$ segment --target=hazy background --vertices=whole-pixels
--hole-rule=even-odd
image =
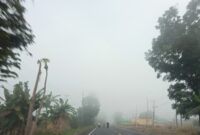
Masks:
[[[101,111],[110,116],[115,112],[123,112],[128,117],[133,117],[136,112],[141,112],[146,111],[146,99],[149,99],[149,109],[152,110],[152,101],[155,100],[158,107],[156,110],[156,115],[169,119],[173,119],[175,114],[171,107],[171,103],[167,96],[168,83],[156,78],[156,74],[145,60],[144,52],[151,48],[152,38],[159,34],[155,27],[158,18],[171,6],[177,6],[180,10],[182,14],[189,0],[112,0],[35,0],[26,2],[27,12],[26,17],[33,30],[36,37],[34,45],[29,49],[32,53],[34,57],[29,57],[26,52],[22,54],[22,69],[19,73],[19,79],[11,80],[5,86],[12,88],[12,85],[20,81],[29,81],[32,88],[35,81],[37,70],[37,59],[45,57],[50,58],[49,71],[48,90],[69,98],[72,105],[78,107],[81,103],[81,97],[92,93],[98,96],[101,103]]]

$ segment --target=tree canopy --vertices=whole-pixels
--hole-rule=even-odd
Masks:
[[[182,17],[178,14],[178,10],[174,7],[172,7],[163,14],[163,16],[158,19],[158,24],[156,27],[160,33],[157,38],[153,38],[152,47],[146,54],[146,58],[149,63],[154,69],[157,73],[157,77],[163,77],[164,80],[171,82],[171,85],[168,90],[170,99],[175,100],[174,108],[178,110],[180,114],[184,114],[186,118],[187,113],[192,107],[196,106],[196,101],[194,96],[200,94],[200,37],[200,7],[199,9],[200,4],[200,0],[191,0],[188,5],[185,13]],[[200,114],[200,111],[197,113]]]
[[[27,50],[28,45],[33,43],[34,36],[31,29],[24,16],[25,11],[26,11],[24,6],[23,5],[23,0],[1,0],[0,3],[0,81],[6,81],[6,78],[13,78],[17,77],[17,73],[13,71],[13,67],[16,68],[20,69],[20,61],[21,63],[20,55],[20,51],[26,50],[29,54],[30,54]]]

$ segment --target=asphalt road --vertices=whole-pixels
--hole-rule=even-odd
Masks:
[[[143,135],[141,134],[140,134],[136,132],[135,132],[132,130],[125,129],[114,127],[107,128],[101,127],[99,128],[97,128],[90,132],[89,135]]]

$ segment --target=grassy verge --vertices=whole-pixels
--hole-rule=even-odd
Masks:
[[[75,129],[71,129],[64,131],[66,132],[61,133],[57,133],[57,134],[46,131],[40,131],[35,134],[36,135],[80,135],[84,133],[89,132],[93,127],[94,126],[90,126],[86,127],[82,127]]]
[[[198,135],[198,131],[195,128],[187,126],[183,127],[179,127],[179,128],[167,126],[157,127],[153,127],[137,126],[138,127],[132,126],[127,126],[129,127],[124,127],[130,129],[131,129],[140,133],[151,135]]]

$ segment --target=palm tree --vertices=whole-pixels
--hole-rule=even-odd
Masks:
[[[32,127],[30,133],[30,135],[34,135],[33,134],[37,126],[37,124],[41,111],[43,107],[46,93],[47,80],[48,76],[48,64],[46,64],[50,61],[48,60],[50,59],[45,58],[41,59],[41,63],[42,61],[45,65],[44,68],[46,72],[45,80],[44,85],[43,91],[44,90],[42,99],[39,109],[37,111],[35,121],[33,121]]]
[[[44,58],[39,60],[38,61],[39,67],[37,76],[34,89],[33,92],[30,104],[28,114],[27,122],[26,124],[25,135],[32,135],[34,131],[35,127],[35,123],[36,124],[34,120],[33,122],[33,117],[32,115],[33,111],[33,107],[35,103],[35,98],[38,86],[39,80],[40,80],[41,72],[41,67],[43,62],[45,65],[46,75],[44,87],[43,90],[44,88],[44,96],[46,92],[46,87],[48,72],[48,68],[47,63],[50,61],[46,58]],[[39,110],[39,114],[42,108],[42,105],[41,105]]]
[[[28,113],[26,126],[25,131],[25,135],[29,135],[32,127],[32,121],[33,117],[32,119],[33,116],[32,115],[33,111],[33,107],[35,103],[36,94],[38,86],[39,80],[40,80],[41,72],[41,67],[42,65],[41,60],[38,60],[39,67],[37,76],[35,84],[33,91],[32,97],[31,100],[29,107]]]
[[[69,115],[75,112],[74,108],[70,105],[69,106],[68,99],[64,100],[61,98],[59,98],[59,102],[54,105],[52,112],[52,117],[51,115],[52,120],[56,120],[57,118],[64,117],[66,118],[70,116]]]

